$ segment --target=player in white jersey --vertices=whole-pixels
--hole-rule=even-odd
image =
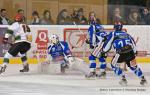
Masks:
[[[11,25],[9,26],[7,31],[3,39],[3,43],[5,44],[9,43],[8,40],[8,39],[10,36],[14,36],[15,39],[14,44],[12,44],[10,49],[6,53],[4,56],[3,64],[1,66],[0,70],[0,74],[4,72],[5,72],[5,70],[9,62],[10,58],[17,56],[17,55],[20,56],[23,63],[23,69],[19,71],[22,72],[28,72],[29,70],[29,66],[27,62],[27,59],[26,54],[29,49],[30,49],[31,45],[32,38],[30,28],[25,24],[23,24],[23,15],[19,14],[18,13],[15,17],[15,22]]]

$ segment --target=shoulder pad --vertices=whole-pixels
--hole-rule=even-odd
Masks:
[[[60,41],[60,43],[64,45],[68,45],[68,43],[64,41]]]

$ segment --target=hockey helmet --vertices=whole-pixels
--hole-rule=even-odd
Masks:
[[[121,22],[116,22],[114,25],[115,32],[116,31],[121,31],[123,26]]]

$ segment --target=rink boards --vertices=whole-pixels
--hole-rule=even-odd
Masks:
[[[150,62],[150,58],[146,57],[138,57],[137,60],[138,63],[143,64],[149,64]],[[41,62],[44,62],[46,60],[44,59],[40,59],[43,61],[38,62],[40,61],[35,58],[29,58],[28,61],[29,64],[37,64]],[[10,64],[22,64],[21,59],[19,58],[14,58],[10,59]],[[107,62],[110,63],[112,58],[110,56],[108,59],[107,57]],[[83,61],[84,59],[87,63],[88,64],[89,63],[88,58],[83,58]],[[0,64],[2,64],[3,60],[3,58],[0,58]],[[97,62],[98,64],[98,61]]]
[[[76,25],[78,26],[72,25],[50,25],[52,26],[46,25],[30,25],[33,37],[32,46],[31,50],[28,53],[29,60],[28,58],[29,65],[30,64],[36,64],[40,63],[40,62],[48,59],[47,54],[47,48],[49,45],[49,36],[53,34],[57,34],[60,38],[60,40],[66,40],[68,43],[74,56],[82,58],[88,63],[89,47],[84,43],[85,39],[85,37],[87,34],[88,25]],[[149,57],[150,51],[150,44],[149,42],[150,38],[150,34],[149,29],[150,31],[150,26],[142,25],[143,26],[138,25],[140,26],[133,25],[135,26],[124,26],[124,30],[125,28],[127,32],[132,35],[137,44],[137,49],[139,52],[140,53],[137,58],[137,62],[140,63],[150,63],[150,55]],[[3,45],[2,43],[2,39],[0,39],[0,44],[1,48],[0,53],[1,58],[0,59],[0,64],[1,64],[3,60],[3,56],[10,46],[8,45]],[[12,58],[14,59],[10,59],[10,64],[21,64],[21,60],[18,58]],[[0,38],[5,34],[5,30],[6,32],[8,26],[0,26],[0,34],[1,32]],[[104,29],[105,28],[107,32],[113,31],[113,26],[109,25],[104,25]],[[109,63],[112,57],[109,57],[107,62]],[[108,56],[112,56],[111,54]]]

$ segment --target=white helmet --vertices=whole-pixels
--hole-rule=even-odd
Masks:
[[[52,35],[51,36],[49,39],[51,44],[52,43],[55,44],[59,42],[59,37],[57,35],[54,34]]]

